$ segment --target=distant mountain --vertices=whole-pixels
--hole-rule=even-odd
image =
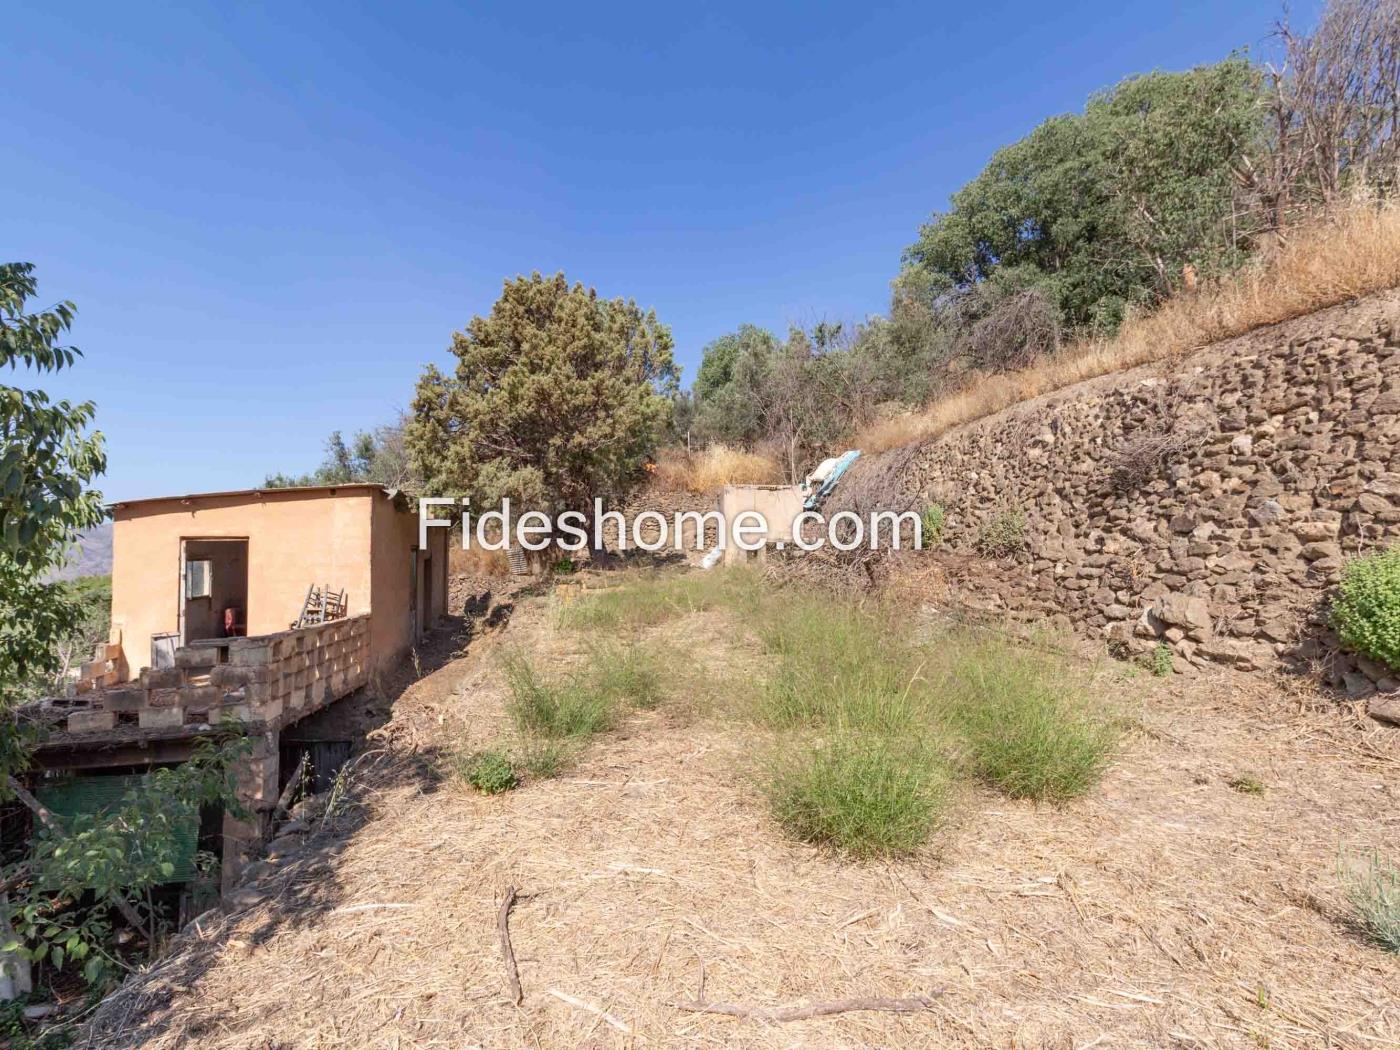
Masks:
[[[112,522],[106,522],[82,533],[76,543],[68,564],[50,576],[51,580],[68,580],[86,576],[110,574],[112,569]]]

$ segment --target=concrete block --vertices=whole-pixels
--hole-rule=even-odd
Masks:
[[[178,668],[147,668],[141,672],[140,680],[142,685],[149,690],[175,688],[183,684],[184,678],[183,671]]]
[[[187,687],[181,691],[181,703],[187,707],[195,707],[206,709],[221,701],[225,691],[222,687],[211,685]]]
[[[185,720],[185,713],[183,708],[177,707],[160,707],[158,708],[147,708],[138,712],[138,723],[140,728],[147,729],[156,729],[178,727],[183,725]]]
[[[91,661],[80,663],[79,672],[79,678],[92,680],[99,678],[107,672],[107,661],[103,660],[101,661]]]
[[[74,711],[68,715],[67,728],[68,732],[86,732],[109,731],[115,728],[117,716],[115,712],[106,710]]]
[[[212,668],[218,664],[218,653],[216,649],[205,647],[180,648],[175,651],[174,658],[176,668],[197,670],[202,669],[207,670]]]
[[[176,707],[181,704],[183,690],[179,688],[148,689],[146,696],[146,708],[167,708]]]
[[[230,663],[239,666],[251,666],[264,665],[273,662],[270,646],[266,645],[248,647],[230,650]]]
[[[113,712],[134,712],[146,706],[146,695],[145,691],[137,687],[114,689],[104,692],[102,699],[103,707],[107,710]]]

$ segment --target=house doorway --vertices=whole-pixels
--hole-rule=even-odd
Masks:
[[[247,538],[225,539],[206,539],[186,538],[181,541],[180,604],[180,645],[204,639],[242,636],[247,634],[248,559],[248,542]]]

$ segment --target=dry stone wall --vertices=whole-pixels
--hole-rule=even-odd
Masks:
[[[859,477],[885,473],[897,479],[860,509],[945,506],[944,548],[973,550],[997,528],[1014,535],[1021,520],[1023,547],[988,573],[967,573],[961,585],[978,591],[987,605],[1027,618],[1060,615],[1127,655],[1169,645],[1178,671],[1215,661],[1247,669],[1285,662],[1316,665],[1328,680],[1356,697],[1400,687],[1393,670],[1341,652],[1325,627],[1326,601],[1348,556],[1400,538],[1400,292],[1393,292],[1249,334],[1173,361],[1087,382],[949,432],[916,448],[868,458],[855,469],[847,505],[861,503]]]

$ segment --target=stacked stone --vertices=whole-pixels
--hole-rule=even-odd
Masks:
[[[990,592],[987,604],[1024,615],[1063,613],[1075,624],[1131,654],[1168,644],[1181,671],[1214,661],[1246,669],[1284,662],[1310,665],[1354,696],[1400,687],[1395,671],[1342,651],[1326,627],[1327,605],[1347,558],[1400,539],[1400,293],[1391,292],[1221,343],[1164,367],[1152,366],[1090,381],[949,432],[918,450],[903,473],[897,502],[907,509],[941,502],[947,511],[942,547],[972,549],[979,529],[1001,512],[1025,514],[1025,547],[1004,572],[971,573],[960,586]],[[1125,477],[1125,457],[1147,435],[1166,435],[1160,460]]]

